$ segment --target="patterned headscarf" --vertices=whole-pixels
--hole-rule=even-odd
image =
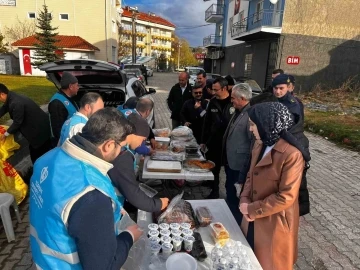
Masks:
[[[248,112],[249,117],[256,125],[259,132],[260,137],[264,145],[271,146],[275,144],[281,137],[281,133],[291,128],[294,123],[292,119],[292,116],[287,107],[282,104],[278,102],[267,102],[258,104],[250,108]]]

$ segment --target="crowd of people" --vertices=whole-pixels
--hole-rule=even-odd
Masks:
[[[0,117],[9,112],[13,122],[1,139],[19,130],[29,142],[30,154],[34,167],[30,183],[30,239],[33,261],[39,269],[119,269],[126,261],[130,248],[144,232],[136,225],[130,226],[123,231],[119,231],[122,216],[126,214],[124,206],[127,202],[144,211],[157,212],[167,208],[169,198],[149,198],[139,187],[135,173],[137,167],[135,155],[152,155],[155,147],[154,135],[146,120],[155,105],[151,99],[132,97],[118,108],[104,108],[104,103],[100,94],[89,92],[82,96],[78,105],[74,100],[79,88],[77,79],[70,72],[64,72],[61,79],[61,89],[51,99],[48,107],[49,116],[31,99],[8,90],[5,85],[0,84],[0,99],[4,104],[0,109]],[[191,129],[205,157],[215,163],[209,199],[219,198],[220,169],[224,167],[226,175],[226,202],[264,269],[291,269],[297,258],[297,244],[299,216],[309,213],[310,209],[306,178],[306,173],[310,162],[309,142],[303,132],[304,109],[300,100],[294,96],[295,78],[280,70],[274,70],[272,85],[261,94],[253,97],[250,85],[245,83],[237,83],[230,75],[207,81],[205,72],[199,72],[194,87],[190,86],[188,72],[179,73],[179,82],[171,88],[167,101],[171,113],[172,129],[184,124]],[[150,142],[150,148],[145,145],[146,139]]]

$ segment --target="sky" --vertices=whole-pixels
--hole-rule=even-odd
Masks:
[[[187,40],[192,47],[203,46],[203,38],[212,34],[215,34],[215,23],[208,26],[190,29],[181,29],[181,27],[196,26],[207,24],[205,21],[205,10],[210,7],[211,4],[216,3],[216,0],[211,0],[207,1],[201,0],[122,0],[122,6],[131,6],[133,7],[137,6],[139,11],[147,13],[149,11],[168,20],[180,28],[174,31],[176,35]]]

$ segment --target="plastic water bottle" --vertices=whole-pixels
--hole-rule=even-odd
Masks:
[[[239,268],[239,261],[237,257],[232,257],[228,264],[228,269],[231,270],[238,270]]]
[[[222,258],[223,258],[223,254],[222,250],[218,250],[216,254],[216,264],[219,264],[220,263]]]
[[[224,258],[223,257],[220,261],[220,262],[217,266],[216,270],[227,270],[227,260]]]
[[[238,269],[243,270],[250,270],[252,269],[250,261],[251,260],[247,257],[243,259],[240,265],[240,268]]]
[[[221,251],[221,246],[220,244],[216,244],[212,251],[211,252],[211,253],[212,269],[216,269],[215,266],[216,268],[217,257],[217,253],[220,249]]]

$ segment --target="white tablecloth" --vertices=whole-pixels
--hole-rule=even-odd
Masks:
[[[212,172],[204,173],[197,173],[188,171],[184,169],[182,169],[180,173],[173,173],[155,172],[151,172],[147,171],[147,163],[150,158],[149,156],[145,157],[142,175],[143,180],[144,179],[166,179],[173,180],[184,179],[187,181],[199,181],[210,180],[214,180],[214,176]]]
[[[231,239],[237,241],[241,241],[244,246],[252,264],[253,270],[261,270],[262,268],[259,263],[238,225],[226,203],[223,199],[216,200],[189,200],[194,210],[198,207],[203,206],[207,206],[210,210],[213,216],[213,222],[221,222],[229,232]],[[215,244],[211,236],[209,227],[202,227],[197,230],[201,235],[208,257],[204,262],[198,262],[198,270],[206,270],[210,269],[210,255],[213,248]],[[148,224],[153,223],[152,214],[139,210],[138,213],[138,218],[137,222],[140,227],[146,228]]]

